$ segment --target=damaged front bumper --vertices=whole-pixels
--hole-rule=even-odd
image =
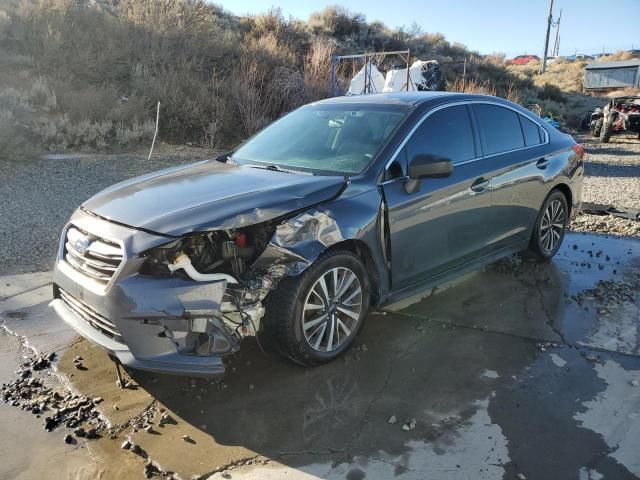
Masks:
[[[227,285],[226,281],[196,282],[171,276],[162,278],[138,274],[141,259],[129,252],[140,252],[160,242],[166,242],[166,238],[137,231],[91,216],[83,212],[77,212],[65,229],[53,277],[54,299],[51,304],[56,313],[81,335],[102,347],[125,366],[155,372],[194,375],[218,376],[224,373],[223,356],[239,349],[239,339],[228,331],[221,317],[221,309]],[[91,233],[92,238],[107,239],[111,244],[122,246],[123,259],[110,279],[95,279],[67,260],[66,235],[68,228],[75,228]]]

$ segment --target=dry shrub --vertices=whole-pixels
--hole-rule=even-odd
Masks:
[[[580,92],[583,90],[584,68],[588,63],[580,61],[571,62],[563,61],[558,61],[548,65],[547,70],[544,74],[537,75],[532,79],[535,85],[543,88],[547,85],[552,85],[565,92]]]
[[[311,101],[325,98],[330,95],[331,83],[331,58],[335,50],[335,44],[331,40],[323,38],[317,38],[313,42],[305,58],[304,67],[304,84],[307,98]]]
[[[490,95],[496,95],[496,88],[488,81],[479,82],[473,79],[469,79],[465,82],[462,78],[458,78],[453,84],[448,85],[448,90],[454,92],[461,92],[473,94]]]

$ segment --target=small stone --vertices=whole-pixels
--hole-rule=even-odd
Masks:
[[[102,402],[103,400],[103,398],[101,397],[96,397],[92,399],[93,403],[97,405],[98,404]]]
[[[519,472],[516,476],[517,479],[520,480],[526,480],[526,476],[524,474],[520,473]]]
[[[131,449],[132,445],[132,444],[129,440],[125,440],[122,444],[120,449],[127,450]]]
[[[146,432],[149,433],[153,433],[153,429],[151,425],[148,425],[145,429]]]
[[[400,428],[405,431],[409,431],[410,429],[410,428],[409,424],[405,424]]]
[[[597,363],[598,361],[598,357],[592,354],[589,354],[585,356],[586,360],[587,360],[593,363]]]
[[[93,439],[97,438],[98,434],[97,435],[97,430],[93,428],[91,428],[85,434],[87,439]]]
[[[369,350],[368,349],[366,345],[367,344],[363,344],[361,347],[361,351],[365,352]]]
[[[64,436],[64,442],[67,444],[71,444],[75,443],[75,440],[72,435],[68,434]]]
[[[639,380],[634,378],[634,379],[631,380],[630,383],[632,386],[636,387],[640,385],[640,381]]]
[[[254,385],[253,384],[249,384],[249,390],[253,390],[254,389]]]
[[[114,404],[113,407],[114,410],[117,411],[119,410],[119,408],[117,404]]]
[[[397,421],[397,419],[395,415],[393,415],[388,419],[388,423],[391,424],[395,424]]]
[[[183,435],[182,437],[183,441],[187,442],[188,443],[195,443],[195,441],[188,435]]]
[[[82,361],[84,359],[80,356],[75,356],[77,357],[74,357],[73,361],[74,363],[78,363]]]
[[[74,430],[74,434],[78,437],[84,437],[86,433],[84,429],[85,428],[79,427]]]

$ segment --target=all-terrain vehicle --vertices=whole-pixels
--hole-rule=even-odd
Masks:
[[[628,132],[637,134],[640,140],[640,96],[627,96],[614,98],[603,108],[598,108],[591,114],[590,127],[591,132],[594,137],[600,137],[601,142],[608,143],[612,134],[617,133]]]

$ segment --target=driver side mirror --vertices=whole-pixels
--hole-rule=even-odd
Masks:
[[[445,178],[450,176],[453,171],[453,164],[451,159],[439,156],[428,154],[420,154],[413,157],[408,168],[408,173],[409,179],[405,185],[406,193],[413,193],[419,189],[421,179],[426,178]]]
[[[409,177],[413,179],[432,178],[445,178],[450,176],[453,171],[453,165],[451,160],[447,158],[429,154],[420,154],[415,156],[414,156],[409,165]]]

